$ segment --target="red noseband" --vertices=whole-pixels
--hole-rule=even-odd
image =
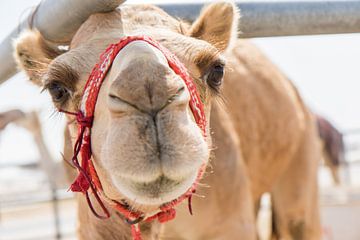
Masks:
[[[77,113],[73,113],[59,110],[69,114],[76,115],[78,126],[78,137],[74,147],[74,154],[72,160],[73,165],[78,169],[78,176],[69,189],[74,192],[81,192],[85,194],[90,208],[96,217],[103,218],[109,218],[110,214],[102,201],[106,202],[124,216],[126,220],[132,227],[133,240],[140,240],[141,236],[138,224],[141,221],[150,221],[157,219],[161,222],[165,222],[173,219],[176,213],[173,207],[188,197],[189,201],[189,210],[192,214],[191,205],[191,196],[194,193],[198,183],[204,172],[206,166],[205,162],[200,169],[196,180],[190,189],[186,193],[170,202],[161,206],[158,211],[150,215],[146,215],[142,212],[130,210],[127,206],[107,197],[103,191],[102,186],[92,161],[91,140],[91,130],[93,122],[96,102],[102,84],[117,54],[128,44],[134,41],[143,41],[153,46],[161,51],[166,58],[171,69],[182,78],[190,94],[190,100],[189,105],[195,120],[202,132],[204,137],[206,136],[206,120],[204,112],[204,108],[195,85],[192,80],[185,67],[174,54],[154,40],[147,36],[129,36],[121,39],[118,43],[110,45],[101,55],[99,61],[94,67],[88,79],[84,89],[80,109]],[[98,214],[93,207],[92,203],[89,196],[89,188],[91,188],[93,194],[105,214],[103,215]],[[79,163],[78,158],[79,152],[81,155],[81,164]]]

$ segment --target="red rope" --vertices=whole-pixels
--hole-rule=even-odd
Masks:
[[[192,204],[192,194],[190,194],[188,198],[188,208],[190,215],[193,215]],[[195,193],[195,190],[194,191]]]
[[[71,184],[70,189],[73,192],[81,192],[86,195],[86,199],[90,209],[94,215],[98,218],[103,219],[109,218],[110,214],[103,202],[100,198],[94,185],[89,174],[89,166],[87,161],[90,161],[91,155],[90,142],[83,144],[84,133],[87,128],[91,128],[93,120],[93,117],[84,117],[81,111],[75,113],[63,110],[58,110],[61,112],[76,116],[77,122],[80,127],[80,132],[74,146],[74,154],[72,158],[72,162],[74,166],[79,170],[79,174],[73,183]],[[89,196],[88,191],[89,187],[90,187],[98,203],[105,214],[105,216],[98,214],[93,205]],[[82,156],[82,167],[79,163],[78,159],[78,155],[82,149],[83,147],[83,153],[88,155],[86,156]],[[87,140],[90,141],[90,139]]]
[[[131,226],[131,231],[133,239],[134,240],[142,240],[142,238],[140,228],[138,224],[134,224],[132,225]]]

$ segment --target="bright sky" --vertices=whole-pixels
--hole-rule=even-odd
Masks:
[[[360,60],[360,34],[348,34],[350,35],[291,37],[280,37],[253,40],[294,82],[299,89],[304,99],[311,108],[327,117],[341,129],[346,130],[354,128],[360,128],[360,112],[355,103],[360,103],[360,70],[359,66]],[[46,93],[40,94],[40,90],[27,82],[24,74],[20,74],[0,86],[0,111],[15,108],[20,108],[26,111],[36,109],[40,111],[47,143],[55,157],[59,159],[62,148],[62,134],[63,118],[52,114],[54,110]],[[11,126],[0,135],[0,165],[3,160],[12,161],[32,160],[37,158],[37,153],[34,148],[30,135],[24,131],[13,126]],[[25,10],[39,2],[38,0],[14,0],[10,1],[0,1],[0,41],[20,22]],[[164,1],[159,0],[155,2],[170,2],[170,0]],[[145,2],[143,1],[134,1],[128,0],[128,2]],[[183,2],[194,2],[188,0]]]

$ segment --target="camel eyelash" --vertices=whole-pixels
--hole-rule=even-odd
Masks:
[[[54,103],[57,104],[63,104],[68,100],[71,95],[70,92],[71,94],[70,90],[61,83],[57,81],[52,81],[47,84],[46,84],[42,90],[42,92],[46,90],[47,91],[48,91],[51,96]]]

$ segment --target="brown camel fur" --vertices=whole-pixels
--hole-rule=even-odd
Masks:
[[[272,192],[275,239],[320,240],[320,227],[317,197],[317,168],[320,155],[314,122],[295,89],[283,74],[247,40],[236,40],[238,16],[237,10],[231,3],[219,2],[210,5],[203,10],[199,18],[191,25],[178,21],[156,7],[147,5],[124,6],[113,12],[93,15],[82,25],[72,40],[68,52],[61,54],[56,50],[36,32],[27,33],[17,41],[16,50],[20,66],[26,71],[31,80],[49,91],[56,107],[76,112],[86,79],[101,53],[109,43],[117,42],[122,36],[144,34],[151,36],[177,55],[188,69],[195,82],[205,104],[207,117],[210,121],[208,128],[209,136],[205,142],[188,109],[188,93],[181,80],[172,72],[160,52],[144,43],[132,43],[119,53],[101,89],[96,108],[94,126],[92,132],[92,146],[95,164],[107,195],[115,199],[126,201],[131,207],[145,211],[150,211],[182,193],[191,183],[201,161],[210,159],[207,172],[193,201],[194,217],[188,214],[185,203],[177,207],[178,213],[175,220],[163,225],[154,222],[140,225],[146,239],[240,239],[249,240],[256,239],[255,214],[261,195],[266,192]],[[91,214],[84,199],[79,196],[79,239],[130,239],[130,229],[116,213],[107,221],[97,219]],[[71,138],[77,137],[74,119],[68,116]],[[226,61],[226,72],[223,80],[221,75]],[[159,182],[159,177],[168,181]]]

